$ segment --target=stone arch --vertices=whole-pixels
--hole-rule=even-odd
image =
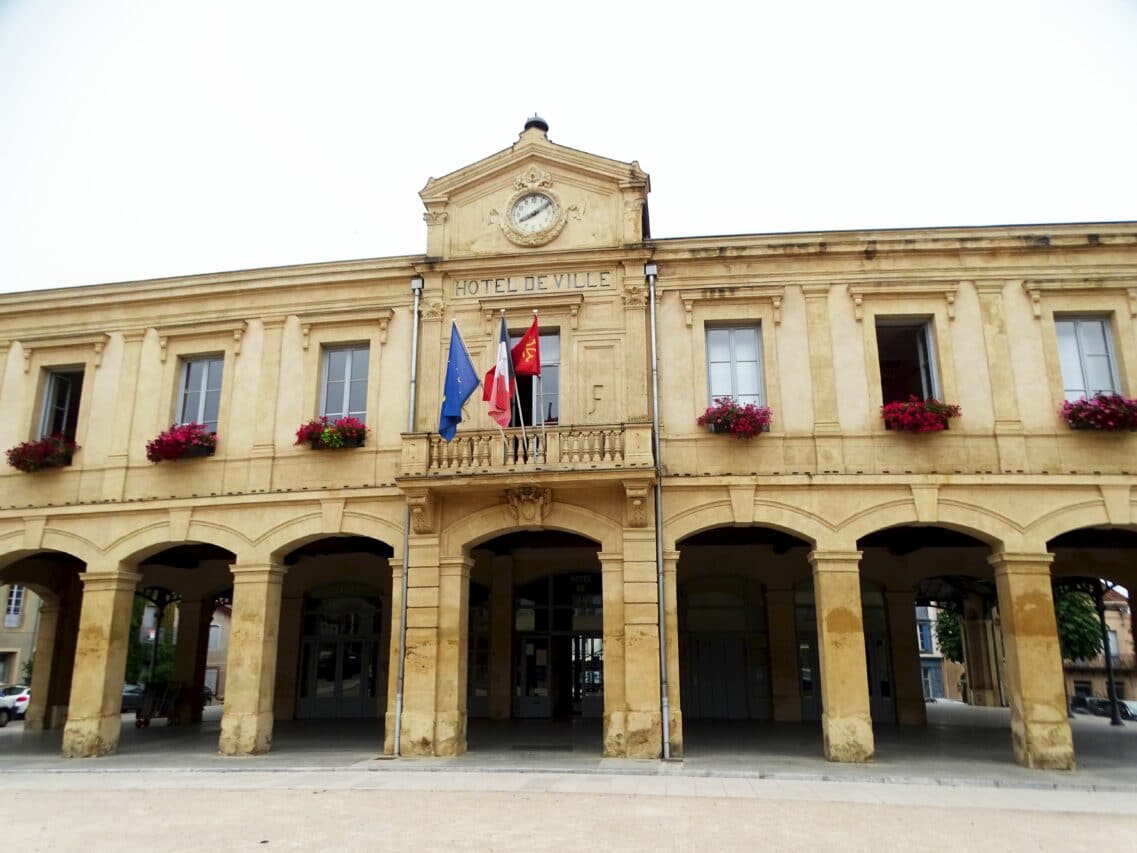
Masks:
[[[516,531],[522,527],[504,503],[478,511],[462,518],[442,531],[440,537],[442,554],[449,555],[467,552],[481,543],[500,535]],[[566,503],[553,502],[544,518],[540,529],[557,530],[574,534],[599,543],[603,552],[612,553],[620,551],[621,526],[607,516],[589,509]]]
[[[149,525],[120,539],[109,548],[104,559],[116,565],[120,563],[137,564],[154,554],[173,546],[194,543],[217,546],[239,557],[250,552],[250,540],[240,532],[213,522],[191,521],[184,539],[172,539],[169,522],[163,521]]]
[[[1022,538],[1021,530],[1009,520],[981,507],[948,501],[939,501],[935,520],[922,519],[917,516],[915,504],[910,501],[895,501],[866,509],[843,522],[838,529],[842,539],[852,545],[867,535],[893,527],[910,526],[940,527],[966,534],[987,544],[994,551],[1006,550],[1018,546]]]
[[[271,530],[257,540],[255,544],[257,555],[264,555],[273,562],[279,562],[290,552],[311,542],[327,537],[342,535],[360,536],[383,542],[391,547],[397,554],[402,545],[403,525],[375,515],[344,511],[338,530],[331,530],[325,525],[323,513],[317,510],[290,520]]]
[[[20,560],[39,554],[60,553],[77,559],[88,565],[97,560],[101,553],[95,545],[82,537],[64,530],[46,528],[40,538],[40,547],[27,548],[23,530],[18,530],[0,539],[0,570]]]
[[[1045,544],[1063,534],[1086,528],[1106,528],[1110,527],[1133,531],[1137,531],[1137,523],[1117,524],[1112,522],[1104,504],[1099,501],[1086,501],[1052,510],[1030,523],[1026,530],[1026,534],[1032,543],[1036,543],[1038,552],[1047,550]]]
[[[728,499],[700,505],[666,519],[664,529],[664,550],[677,550],[677,543],[698,533],[715,528],[731,526],[755,526],[772,528],[804,540],[812,546],[832,535],[832,529],[813,514],[783,503],[763,502],[757,504],[753,521],[744,525],[735,525],[732,505]]]

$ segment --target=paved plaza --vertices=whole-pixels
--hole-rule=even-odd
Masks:
[[[126,715],[119,754],[100,759],[64,760],[58,756],[60,732],[23,732],[21,723],[0,730],[0,763],[7,779],[5,833],[24,850],[389,850],[413,848],[419,850],[825,850],[1086,850],[1108,846],[1130,850],[1137,823],[1137,726],[1111,727],[1105,718],[1077,717],[1072,722],[1080,768],[1071,774],[1028,771],[1012,763],[1007,711],[942,703],[930,706],[927,729],[877,728],[878,759],[867,765],[838,765],[823,760],[817,726],[688,725],[686,758],[672,762],[607,759],[598,756],[600,725],[500,724],[472,722],[468,755],[451,759],[386,759],[378,757],[379,722],[278,722],[271,754],[231,759],[215,754],[221,708],[209,707],[201,726],[135,728]]]

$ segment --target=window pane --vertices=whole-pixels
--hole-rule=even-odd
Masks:
[[[1070,321],[1061,321],[1056,323],[1057,342],[1063,381],[1067,399],[1076,399],[1085,394],[1085,390],[1079,354],[1079,350],[1075,324]]]
[[[209,391],[205,396],[203,412],[201,420],[205,423],[209,430],[213,432],[217,431],[218,414],[220,398],[220,389]]]
[[[329,384],[333,381],[343,381],[346,377],[346,369],[348,354],[347,350],[330,350],[327,354],[327,369],[326,373]]]
[[[186,393],[183,398],[182,410],[179,417],[180,423],[187,423],[196,421],[200,418],[201,394],[195,390]]]
[[[1085,362],[1086,372],[1089,386],[1087,390],[1089,395],[1100,393],[1114,393],[1115,389],[1113,383],[1110,361],[1107,355],[1086,356]]]
[[[366,392],[367,390],[366,381],[353,381],[350,385],[348,408],[350,414],[355,417],[363,419],[366,411]]]
[[[560,348],[559,333],[540,334],[540,352],[542,363],[542,372],[544,372],[544,364],[554,364],[560,362]]]
[[[758,367],[755,362],[741,362],[736,365],[737,382],[736,387],[736,393],[739,397],[746,396],[758,397],[760,390]]]
[[[220,391],[222,382],[223,368],[223,359],[220,358],[210,359],[208,367],[207,390],[212,391]]]
[[[758,356],[757,345],[757,330],[752,328],[734,329],[735,359],[738,361],[757,361]]]
[[[366,380],[368,373],[369,347],[363,347],[351,350],[351,380]]]
[[[729,362],[730,358],[730,330],[726,329],[710,329],[707,333],[707,342],[708,360],[712,362]]]
[[[1105,334],[1104,322],[1099,320],[1084,320],[1077,323],[1081,341],[1083,354],[1087,356],[1104,356],[1108,353]]]
[[[332,419],[342,417],[344,414],[343,408],[345,383],[342,381],[328,381],[327,390],[325,397],[324,406],[322,414]]]
[[[556,365],[542,366],[542,380],[539,386],[543,394],[544,420],[559,419],[559,380],[560,368]],[[541,344],[544,346],[544,339]],[[544,358],[544,351],[541,356]]]
[[[193,360],[186,363],[186,390],[197,390],[201,388],[203,375],[206,368],[206,362],[201,360]]]
[[[731,374],[729,363],[711,363],[709,367],[709,391],[712,398],[732,396]]]

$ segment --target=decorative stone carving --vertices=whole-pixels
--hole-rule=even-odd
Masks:
[[[627,526],[632,527],[646,527],[648,523],[648,510],[647,506],[649,487],[645,482],[631,482],[624,484],[627,507]]]
[[[531,167],[520,174],[514,181],[514,189],[506,200],[502,210],[493,207],[488,213],[488,223],[498,225],[506,239],[518,246],[533,247],[544,245],[556,238],[564,228],[570,213],[578,220],[584,214],[581,206],[574,204],[566,206],[553,188],[553,179],[550,173]],[[554,216],[548,226],[539,231],[528,233],[517,228],[510,214],[517,202],[525,196],[538,191],[553,202]]]
[[[424,320],[441,321],[445,310],[445,305],[441,300],[435,299],[425,305],[422,309],[422,315]]]
[[[547,488],[543,489],[534,487],[521,487],[507,490],[506,495],[508,504],[518,523],[522,525],[541,525],[545,516],[552,502],[552,490]]]
[[[623,299],[626,308],[633,309],[642,309],[646,306],[647,296],[646,289],[641,284],[636,283],[632,284],[625,284]]]
[[[447,211],[442,210],[428,210],[423,215],[424,222],[430,226],[441,225],[445,223],[448,217]]]
[[[428,490],[408,492],[407,503],[411,511],[411,529],[416,534],[421,535],[435,532],[436,515],[434,499]]]

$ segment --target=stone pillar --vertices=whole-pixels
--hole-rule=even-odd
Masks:
[[[825,755],[830,761],[863,762],[873,758],[874,745],[870,711],[859,571],[860,552],[812,551],[809,557],[813,570],[823,708],[822,721]]]
[[[1014,472],[1029,469],[1024,432],[1018,409],[1017,387],[1003,304],[1003,293],[1006,283],[1002,281],[975,282],[978,295],[986,355],[985,360],[990,377],[991,400],[995,419],[994,427],[1001,472]]]
[[[926,707],[924,699],[920,658],[917,634],[914,591],[909,590],[887,590],[885,594],[888,610],[888,621],[894,681],[895,704],[898,725],[927,725]]]
[[[209,628],[212,616],[212,600],[184,599],[177,604],[178,622],[178,632],[172,679],[183,684],[183,689],[179,697],[172,719],[180,723],[191,723],[200,722],[202,717],[202,688],[204,680],[204,663],[209,637]]]
[[[976,596],[969,596],[965,599],[962,623],[962,638],[964,645],[964,661],[968,687],[968,703],[976,706],[997,707],[1001,705],[991,665],[991,650],[988,641],[988,622],[982,600]]]
[[[255,422],[253,426],[253,440],[249,463],[248,490],[253,491],[262,491],[271,487],[273,461],[276,451],[276,413],[281,397],[280,389],[282,342],[285,317],[262,318],[261,355],[256,383],[257,393]]]
[[[282,593],[278,653],[274,706],[274,718],[287,720],[295,718],[298,692],[298,680],[302,639],[303,595],[286,595]]]
[[[247,755],[267,752],[271,746],[273,723],[273,700],[281,605],[282,581],[287,569],[278,564],[232,564],[233,586],[232,618],[226,672],[226,695],[222,719],[219,752],[225,755]]]
[[[677,564],[680,556],[678,551],[665,551],[663,555],[664,561],[664,590],[665,608],[666,655],[668,682],[669,720],[669,740],[671,758],[683,757],[683,724],[680,687],[680,667],[678,623]]]
[[[651,385],[648,360],[645,356],[649,351],[647,305],[647,291],[643,269],[644,258],[636,258],[624,263],[620,272],[623,282],[625,360],[623,367],[623,379],[627,422],[645,422],[651,417],[649,393]],[[616,388],[610,390],[615,399],[620,399]]]
[[[467,748],[467,725],[469,602],[470,570],[474,561],[464,556],[441,561],[439,567],[438,608],[438,639],[435,740],[435,755],[454,756],[464,754]]]
[[[400,651],[400,639],[402,612],[402,603],[403,563],[401,555],[395,553],[390,560],[391,574],[390,609],[389,608],[390,635],[387,696],[387,710],[384,723],[385,736],[384,741],[384,755],[394,755],[395,722],[398,685],[398,674]]]
[[[777,722],[800,722],[802,718],[794,594],[793,589],[767,589],[766,594],[769,648],[770,652],[773,720]]]
[[[998,553],[988,559],[994,568],[1004,642],[1005,674],[1010,704],[1013,748],[1017,762],[1029,768],[1071,770],[1076,767],[1071,732],[1067,716],[1062,668],[1051,584],[1050,564],[1054,556],[1049,553],[1021,554]]]
[[[603,755],[611,757],[621,757],[626,755],[626,718],[624,636],[624,578],[622,554],[600,553],[598,557],[602,571],[602,601],[604,688],[603,739]]]
[[[490,624],[490,664],[489,715],[491,719],[508,720],[512,714],[513,654],[512,646],[514,610],[513,601],[513,561],[511,556],[496,556],[491,558]]]
[[[49,691],[55,655],[60,611],[59,601],[53,597],[48,598],[41,592],[41,603],[34,649],[31,693],[25,717],[25,731],[39,731],[48,727],[48,719]]]
[[[64,729],[62,752],[66,758],[103,756],[117,750],[121,728],[121,712],[122,692],[135,587],[142,576],[118,566],[110,570],[94,571],[89,568],[82,576],[83,590],[78,643],[76,650],[67,724]]]
[[[113,428],[109,430],[107,453],[101,486],[103,500],[119,500],[123,498],[129,459],[133,448],[142,460],[145,444],[152,436],[143,439],[139,436],[133,435],[132,431],[141,429],[142,418],[135,420],[134,415],[139,397],[139,380],[142,348],[145,331],[123,332],[122,354],[113,416]]]
[[[623,529],[623,590],[625,693],[625,756],[631,758],[659,758],[662,753],[661,699],[658,615],[658,585],[656,570],[654,530],[639,527]]]
[[[839,420],[836,380],[832,345],[829,303],[831,286],[827,283],[802,286],[806,310],[810,364],[809,375],[811,380],[817,472],[842,472],[844,464],[841,431]]]

